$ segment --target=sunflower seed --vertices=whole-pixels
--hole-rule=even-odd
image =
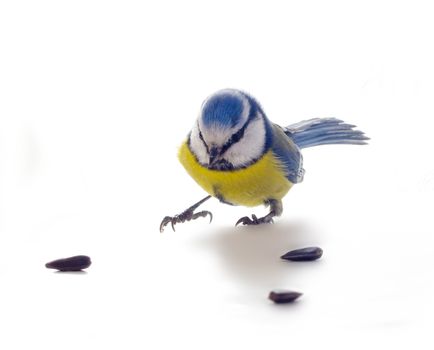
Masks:
[[[319,259],[322,255],[323,254],[323,250],[321,248],[317,247],[305,247],[307,248],[298,249],[290,251],[283,255],[281,258],[282,259],[293,261],[311,261]]]
[[[275,303],[289,303],[294,301],[302,295],[303,294],[298,292],[287,290],[274,290],[269,293],[269,299],[273,301]]]
[[[60,259],[49,262],[45,264],[45,267],[51,269],[56,269],[60,271],[79,271],[87,268],[91,265],[91,261],[90,257],[82,255],[77,256],[69,257],[68,258]]]

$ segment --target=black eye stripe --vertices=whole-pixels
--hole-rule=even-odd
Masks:
[[[248,119],[248,121],[244,124],[242,128],[240,129],[230,137],[230,138],[223,146],[221,150],[221,155],[225,153],[232,145],[237,143],[241,140],[244,135],[246,129],[252,119]]]
[[[199,137],[200,139],[203,143],[206,149],[207,154],[209,155],[210,153],[209,148],[203,137],[202,133],[198,125]]]

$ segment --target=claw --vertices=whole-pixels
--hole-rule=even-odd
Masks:
[[[241,222],[242,224],[242,222],[244,218],[241,218],[236,222],[235,227],[239,225]]]
[[[197,213],[196,213],[191,216],[191,219],[186,219],[189,220],[194,220],[200,217],[204,217],[204,218],[208,216],[210,217],[210,219],[209,223],[211,223],[213,219],[213,216],[211,212],[209,211],[202,211]]]
[[[175,227],[174,226],[178,221],[178,216],[170,217],[171,216],[166,216],[162,221],[160,225],[160,230],[161,234],[163,232],[165,227],[170,223],[173,230],[174,231],[175,231]]]
[[[252,214],[252,218],[250,218],[246,216],[241,218],[236,222],[235,226],[238,226],[239,224],[248,225],[257,225],[267,223],[273,223],[273,221],[272,217],[267,215],[267,216],[259,218],[254,214]]]
[[[242,223],[244,225],[252,225],[253,223],[253,221],[248,217],[246,216],[241,218],[236,222],[235,226],[237,226]]]
[[[212,197],[209,195],[190,207],[180,214],[172,217],[166,216],[162,221],[160,225],[160,232],[163,232],[165,227],[170,221],[173,231],[175,231],[175,224],[197,219],[199,217],[206,217],[208,214],[210,217],[210,223],[212,222],[213,216],[211,212],[207,211],[203,211],[196,213],[193,212],[202,204],[206,201]]]
[[[177,231],[175,229],[175,225],[178,223],[184,223],[182,222],[194,220],[200,217],[205,217],[209,216],[210,217],[210,221],[209,222],[211,223],[213,219],[213,216],[211,212],[207,211],[202,211],[197,213],[193,213],[193,211],[188,210],[178,215],[172,216],[174,217],[167,216],[163,219],[160,225],[160,230],[161,234],[163,232],[165,227],[170,223],[173,230],[173,231]]]
[[[172,222],[173,225],[173,218],[169,216],[166,216],[162,221],[160,225],[160,231],[161,233],[164,231],[165,225],[166,227],[169,222]]]

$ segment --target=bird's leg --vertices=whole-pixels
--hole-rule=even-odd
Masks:
[[[201,200],[184,211],[180,214],[172,216],[166,216],[162,221],[160,225],[160,232],[163,232],[166,225],[171,224],[173,231],[175,231],[175,224],[180,223],[187,221],[194,220],[200,217],[205,217],[209,215],[211,223],[213,217],[211,212],[207,211],[202,211],[195,213],[193,212],[197,208],[212,196],[207,196]]]
[[[270,199],[265,202],[265,206],[270,206],[270,211],[266,216],[259,218],[256,217],[256,215],[252,214],[252,218],[247,217],[247,216],[240,218],[237,222],[235,226],[240,225],[238,224],[249,225],[257,225],[267,223],[273,223],[273,217],[282,215],[283,209],[283,208],[281,200]]]

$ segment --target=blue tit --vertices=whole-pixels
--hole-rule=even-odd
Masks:
[[[284,127],[272,123],[267,117],[258,101],[245,92],[233,89],[225,89],[212,94],[203,103],[197,120],[187,138],[180,147],[178,156],[181,163],[189,174],[209,195],[180,214],[173,216],[166,216],[161,223],[160,232],[170,222],[173,229],[175,224],[208,216],[212,219],[212,214],[208,211],[194,212],[200,205],[213,196],[224,203],[251,207],[263,204],[270,207],[269,213],[263,217],[241,217],[236,224],[253,225],[273,222],[273,218],[282,214],[282,199],[293,185],[303,181],[304,173],[301,149],[314,146],[330,144],[343,144],[364,145],[369,138],[349,124],[335,118],[314,118]]]

